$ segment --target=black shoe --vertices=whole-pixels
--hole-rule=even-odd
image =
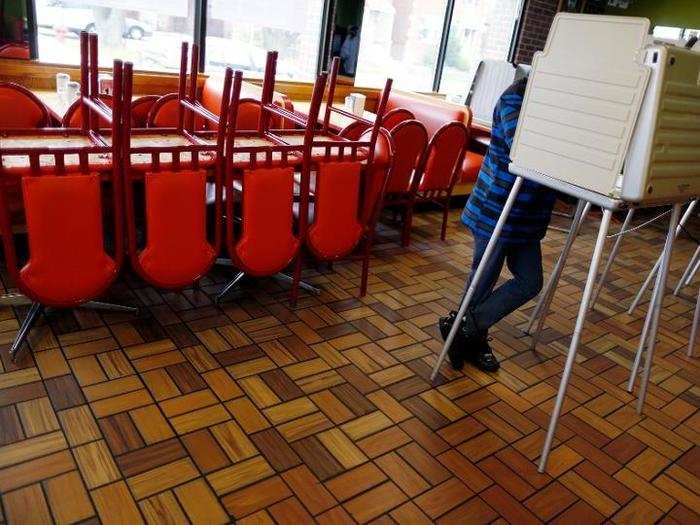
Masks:
[[[448,350],[448,355],[451,365],[454,370],[461,370],[464,365],[464,351],[467,345],[467,341],[461,329],[458,329],[453,341]],[[457,312],[452,310],[449,315],[439,319],[439,329],[443,339],[446,340],[456,318]]]
[[[487,334],[481,334],[475,339],[476,343],[474,350],[467,354],[467,359],[481,371],[490,372],[496,372],[500,367],[500,363],[493,353],[493,351],[488,343],[490,339]]]

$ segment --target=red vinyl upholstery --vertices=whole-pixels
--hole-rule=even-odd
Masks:
[[[99,296],[117,276],[117,263],[104,251],[101,203],[100,178],[97,174],[89,175],[78,175],[25,177],[22,181],[30,256],[28,262],[19,272],[25,288],[44,305],[59,307],[76,305]]]
[[[299,249],[300,243],[293,231],[293,167],[249,170],[244,171],[242,189],[242,234],[235,244],[234,251],[231,255],[239,267],[248,274],[255,276],[267,276],[276,274],[290,264]]]
[[[0,58],[6,58],[23,59],[30,60],[30,53],[29,46],[24,43],[10,43],[0,46]]]
[[[132,125],[135,127],[142,128],[147,126],[148,115],[153,105],[161,96],[155,95],[146,95],[132,101],[131,106],[131,113]]]
[[[362,165],[358,162],[321,163],[316,179],[314,211],[314,221],[309,228],[307,236],[307,246],[321,260],[334,260],[342,258],[353,251],[365,230],[358,217],[358,210],[360,195],[360,186]]]
[[[0,82],[0,129],[25,128],[36,128],[48,126],[49,122],[49,116],[48,111],[44,105],[35,95],[25,88],[17,84]]]
[[[416,120],[407,120],[396,126],[391,132],[394,143],[394,162],[386,190],[386,194],[399,193],[405,193],[409,191],[414,171],[423,155],[428,143],[428,134],[424,126]]]
[[[364,227],[371,227],[371,223],[375,222],[379,211],[379,205],[386,187],[387,177],[392,168],[395,151],[391,136],[384,129],[378,134],[372,166],[364,167],[366,171],[364,181],[362,208],[360,214],[360,218]],[[367,130],[359,139],[369,141],[371,130]]]
[[[450,187],[456,163],[462,161],[462,153],[466,148],[468,140],[468,132],[465,126],[460,122],[453,122],[445,125],[433,135],[429,145],[427,157],[422,178],[419,185],[419,191],[444,190]]]
[[[209,270],[216,256],[215,249],[207,242],[205,189],[206,175],[204,171],[181,171],[149,173],[145,175],[147,243],[145,248],[139,255],[139,261],[148,281],[154,283],[163,288],[175,289],[184,287],[197,280]]]
[[[387,112],[384,117],[382,124],[383,127],[389,131],[393,130],[398,124],[407,120],[412,120],[416,118],[413,113],[407,109],[403,108],[396,108]]]
[[[160,97],[157,101],[154,102],[148,114],[147,127],[163,127],[170,128],[177,127],[178,123],[178,104],[177,93],[170,93]],[[194,130],[200,130],[205,129],[205,120],[200,116],[195,114],[195,123]],[[215,114],[218,114],[218,107]]]
[[[399,108],[409,110],[415,115],[415,119],[425,125],[430,138],[445,124],[451,121],[460,121],[469,129],[472,117],[470,108],[423,96],[405,92],[393,90],[390,94],[387,107],[388,113]],[[458,183],[475,182],[483,160],[483,156],[477,153],[470,152],[466,157],[462,168],[459,172]]]
[[[62,126],[67,127],[78,128],[82,126],[82,111],[80,110],[81,102],[78,98],[67,110],[62,119]],[[113,100],[111,95],[100,95],[99,98],[104,104],[111,108],[113,107]],[[111,123],[100,117],[98,121],[99,128],[111,128]]]

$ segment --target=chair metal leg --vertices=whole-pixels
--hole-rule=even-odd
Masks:
[[[641,301],[644,294],[648,288],[657,272],[661,263],[662,255],[660,255],[651,271],[648,275],[645,281],[639,290],[628,310],[628,314],[631,315]],[[692,214],[693,211],[698,202],[697,198],[691,202],[682,217],[679,223],[675,229],[674,238],[679,235],[683,227]]]
[[[567,389],[588,311],[589,304],[597,276],[605,243],[606,236],[609,229],[612,214],[611,210],[606,209],[604,211],[584,290],[574,331],[571,341],[554,408],[551,417],[549,426],[543,447],[538,470],[544,473]]]
[[[693,278],[697,263],[700,259],[700,245],[699,245],[690,260],[682,276],[678,282],[676,287],[672,295],[677,296],[682,288],[688,285]]]
[[[43,310],[43,306],[39,303],[32,303],[26,317],[23,321],[15,338],[11,346],[10,353],[10,357],[13,362],[15,361],[18,353],[26,340],[27,336],[38,316]]]
[[[656,282],[657,291],[654,303],[649,307],[654,311],[651,318],[650,331],[648,342],[648,347],[646,351],[645,364],[641,381],[637,405],[637,413],[641,415],[647,393],[656,342],[656,338],[669,270],[670,262],[682,204],[674,204],[665,245]]]
[[[687,353],[688,357],[694,356],[694,350],[698,327],[700,323],[700,288],[699,286],[697,297],[695,311],[690,335],[688,348]]]
[[[620,229],[620,232],[615,240],[615,241],[609,255],[602,273],[598,280],[598,283],[591,300],[591,309],[594,307],[607,279],[610,270],[619,251],[624,235],[631,222],[635,211],[632,207],[627,213],[624,221]]]
[[[539,320],[536,331],[536,335],[533,339],[530,349],[534,349],[537,343],[541,329],[566,261],[586,215],[590,208],[591,203],[579,200],[572,221],[564,247],[556,263],[545,288],[540,294],[537,304],[533,312],[524,333],[530,334],[535,321]]]
[[[31,299],[20,293],[7,293],[0,296],[0,306],[24,306],[33,304]]]
[[[241,280],[245,276],[245,272],[239,272],[231,281],[227,283],[215,297],[215,302],[219,303],[223,297],[229,293]]]
[[[461,320],[464,316],[478,284],[499,239],[501,232],[519,192],[523,182],[523,177],[517,176],[495,227],[467,290],[463,298],[458,311],[457,319]],[[461,322],[455,322],[452,326],[430,376],[431,381],[434,381],[460,326]]]
[[[108,311],[129,313],[134,314],[138,314],[140,310],[136,307],[133,307],[111,303],[104,302],[98,301],[89,301],[78,306],[81,308],[88,308],[98,310]]]
[[[314,295],[321,295],[321,289],[312,285],[309,283],[299,280],[298,284],[300,288]],[[293,276],[288,275],[283,273],[279,273],[272,276],[278,280],[289,284],[293,284],[294,280]]]

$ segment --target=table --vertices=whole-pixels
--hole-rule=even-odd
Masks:
[[[349,117],[333,112],[331,112],[329,124],[331,129],[337,132],[348,126],[356,121]],[[306,117],[309,111],[310,105],[310,101],[293,101],[294,111]],[[325,118],[326,104],[322,102],[320,109],[318,119],[319,123],[323,123]],[[376,114],[368,111],[364,111],[362,117],[370,122],[374,122],[376,118]]]
[[[72,103],[67,104],[62,101],[55,90],[31,90],[48,109],[51,117],[60,124],[64,115]],[[143,94],[134,94],[132,97],[132,101],[144,96]]]

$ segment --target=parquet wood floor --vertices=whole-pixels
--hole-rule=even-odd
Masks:
[[[202,290],[163,294],[128,276],[112,289],[112,299],[142,307],[140,318],[81,310],[51,313],[31,335],[32,354],[13,366],[6,351],[25,312],[0,309],[0,523],[208,523],[430,523],[700,523],[700,361],[684,355],[694,305],[686,297],[666,299],[646,414],[638,418],[624,386],[646,306],[630,317],[623,311],[662,247],[662,232],[650,227],[625,240],[625,251],[587,326],[547,474],[537,474],[536,465],[587,269],[598,221],[589,219],[564,274],[539,350],[532,352],[522,331],[533,305],[528,305],[498,325],[492,343],[504,364],[495,376],[468,367],[462,374],[443,368],[438,387],[432,389],[427,378],[440,346],[435,320],[455,306],[471,257],[471,236],[457,224],[459,211],[453,210],[447,243],[437,239],[439,213],[418,213],[411,248],[398,248],[396,231],[383,226],[375,252],[368,297],[358,301],[359,265],[351,263],[306,272],[306,278],[324,287],[321,297],[304,297],[295,309],[289,306],[285,289],[272,280],[247,281],[238,295],[221,306],[213,305],[209,295],[230,277],[230,269],[218,269],[203,283]],[[673,258],[672,281],[677,281],[695,245],[684,233]],[[544,244],[545,267],[551,269],[565,236],[551,230]]]

